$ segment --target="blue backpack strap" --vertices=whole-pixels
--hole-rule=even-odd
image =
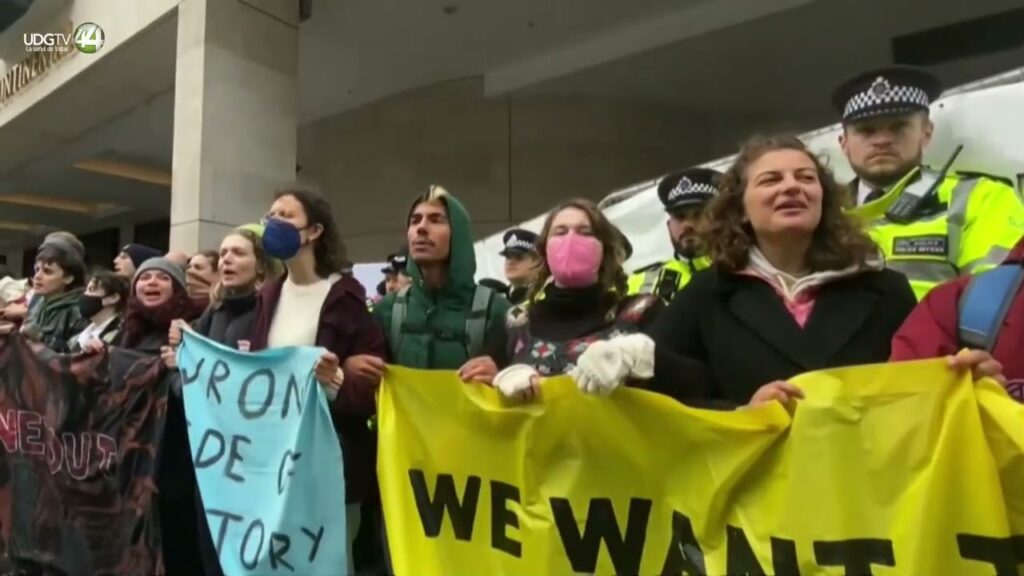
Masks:
[[[1017,263],[1000,265],[991,270],[972,276],[959,302],[959,310],[958,335],[961,346],[989,351],[993,348],[1009,309],[1024,279],[1024,267]]]

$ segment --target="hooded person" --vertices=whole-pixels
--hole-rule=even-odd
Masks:
[[[440,186],[432,186],[412,203],[407,220],[407,238],[409,250],[407,269],[412,280],[410,286],[396,294],[389,294],[375,307],[374,312],[386,336],[388,362],[411,368],[459,370],[463,380],[490,382],[497,370],[495,360],[504,357],[505,332],[503,321],[509,307],[508,301],[500,294],[475,282],[476,262],[469,214],[463,205]],[[383,371],[383,363],[357,367],[379,377]]]
[[[388,363],[411,368],[459,370],[462,380],[490,383],[504,362],[506,337],[504,319],[509,309],[508,301],[500,294],[475,282],[476,262],[469,214],[463,205],[440,186],[431,186],[427,192],[414,200],[406,220],[409,255],[407,269],[412,283],[397,293],[385,296],[374,308],[373,313],[385,333]],[[350,357],[344,364],[345,371],[379,381],[385,369],[384,360],[368,355]]]

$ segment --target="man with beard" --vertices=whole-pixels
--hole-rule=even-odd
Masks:
[[[668,232],[675,251],[674,259],[664,262],[658,262],[637,271],[629,278],[628,294],[655,294],[667,302],[688,283],[695,273],[710,266],[710,260],[706,255],[706,250],[699,233],[699,224],[706,204],[719,193],[718,181],[721,176],[719,172],[705,168],[692,168],[665,176],[658,185],[658,196],[669,216],[667,223]]]
[[[906,274],[919,300],[939,283],[955,277],[987,270],[1001,263],[1024,233],[1024,207],[1011,185],[994,177],[976,173],[935,170],[922,166],[923,151],[931,139],[934,127],[929,116],[929,106],[942,92],[940,81],[935,76],[916,68],[896,67],[866,72],[844,83],[833,93],[833,104],[842,117],[843,130],[838,141],[857,177],[851,185],[855,207],[850,212],[865,221],[872,237],[884,253],[887,266]]]

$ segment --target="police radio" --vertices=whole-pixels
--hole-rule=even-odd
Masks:
[[[671,301],[677,291],[681,275],[678,271],[663,268],[662,273],[657,285],[655,293],[657,296],[666,302]]]
[[[913,179],[916,171],[921,171],[921,178],[917,181],[906,185],[895,202],[886,213],[886,220],[901,224],[906,224],[913,221],[923,206],[932,199],[941,185],[947,173],[963,148],[962,144],[957,147],[938,173],[926,175],[920,167],[905,176],[904,181]]]

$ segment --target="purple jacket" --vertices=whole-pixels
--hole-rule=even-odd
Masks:
[[[342,444],[345,468],[347,502],[360,502],[368,498],[375,485],[375,439],[367,424],[368,419],[375,411],[375,395],[377,383],[346,372],[344,382],[337,397],[330,405],[332,418]],[[316,344],[336,354],[342,364],[350,355],[369,354],[383,358],[385,353],[384,338],[378,325],[367,309],[364,288],[352,278],[342,277],[332,287],[321,310],[317,329]],[[284,278],[263,287],[257,297],[250,337],[251,351],[266,350],[270,328],[283,285]]]

